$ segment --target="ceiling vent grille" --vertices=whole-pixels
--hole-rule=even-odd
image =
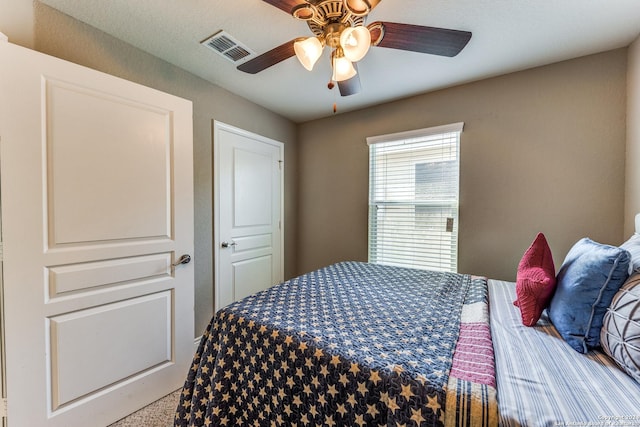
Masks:
[[[254,52],[239,42],[225,31],[221,30],[200,43],[230,61],[235,63],[255,54]]]

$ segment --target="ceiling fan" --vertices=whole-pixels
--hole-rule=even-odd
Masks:
[[[328,86],[331,90],[337,82],[341,96],[348,96],[359,92],[361,88],[356,63],[364,57],[371,46],[391,48],[450,57],[457,55],[466,45],[471,38],[472,32],[416,25],[377,21],[365,26],[366,17],[382,0],[262,0],[306,22],[314,36],[306,38],[297,38],[274,48],[238,66],[239,70],[252,74],[257,73],[295,55],[306,69],[311,71],[326,45],[331,49],[332,75]]]

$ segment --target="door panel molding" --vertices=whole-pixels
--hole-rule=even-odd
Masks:
[[[75,401],[88,399],[104,388],[110,387],[159,365],[172,361],[172,342],[165,337],[171,336],[172,310],[172,299],[171,291],[167,291],[55,316],[48,318],[50,350],[49,355],[50,374],[48,381],[51,385],[48,410],[53,416],[57,410]],[[100,369],[105,366],[114,366],[116,369]],[[85,378],[82,383],[77,382],[78,377]]]
[[[171,165],[173,117],[170,111],[80,85],[45,77],[43,86],[44,122],[44,151],[46,155],[44,182],[47,205],[47,246],[53,248],[63,245],[160,237],[173,238],[171,196],[173,188]],[[120,174],[109,173],[116,164]],[[135,143],[143,137],[145,144]],[[136,133],[129,132],[133,127],[138,129]]]
[[[48,289],[47,298],[51,299],[84,293],[111,286],[126,286],[127,284],[170,276],[172,255],[171,253],[158,254],[114,259],[47,267]]]

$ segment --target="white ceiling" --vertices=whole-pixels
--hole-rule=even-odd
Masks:
[[[236,66],[199,43],[220,30],[225,31],[258,54],[298,37],[312,35],[305,23],[260,0],[39,0],[44,3],[279,114],[297,122],[333,115],[332,106],[335,101],[340,113],[450,86],[629,45],[640,34],[640,0],[384,0],[369,16],[367,22],[384,21],[414,24],[470,31],[473,35],[468,45],[457,57],[450,58],[377,47],[373,48],[359,64],[362,92],[348,97],[340,97],[336,88],[330,92],[327,88],[330,70],[328,57],[322,57],[312,72],[307,72],[294,57],[254,75],[237,71]]]

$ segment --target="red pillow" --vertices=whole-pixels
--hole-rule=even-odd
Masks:
[[[543,233],[538,233],[534,241],[524,254],[518,266],[516,282],[516,288],[517,300],[513,303],[520,308],[522,323],[526,326],[534,326],[539,319],[543,311],[548,305],[554,292],[556,284],[555,268],[551,252],[546,239]]]

